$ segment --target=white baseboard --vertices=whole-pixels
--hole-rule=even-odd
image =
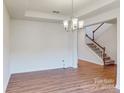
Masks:
[[[88,62],[100,65],[104,65],[105,64],[94,62],[92,60],[81,58],[77,58],[80,60],[88,61]]]

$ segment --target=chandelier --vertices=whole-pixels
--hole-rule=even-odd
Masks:
[[[83,29],[83,27],[84,21],[78,21],[80,20],[76,17],[74,17],[74,5],[73,0],[72,1],[72,15],[69,20],[65,20],[63,21],[64,27],[64,28],[67,32],[72,31],[77,31],[81,29]]]

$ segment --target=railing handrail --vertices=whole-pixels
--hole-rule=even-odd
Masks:
[[[96,29],[92,31],[93,35],[93,39],[94,41],[95,33],[104,23],[103,23],[99,25]]]
[[[104,23],[101,24],[94,30],[91,32],[95,33]]]
[[[98,46],[104,51],[105,51],[105,47],[103,47],[95,41],[89,36],[86,34],[86,38],[87,37]]]

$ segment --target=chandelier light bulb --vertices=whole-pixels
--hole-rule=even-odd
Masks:
[[[84,21],[79,21],[79,29],[83,29]]]
[[[68,30],[68,20],[64,20],[63,22],[65,30]]]
[[[73,18],[72,21],[73,30],[76,30],[78,27],[78,19],[77,18]]]

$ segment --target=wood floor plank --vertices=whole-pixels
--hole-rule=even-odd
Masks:
[[[114,87],[116,79],[116,65],[109,66],[105,67],[98,65],[94,64],[84,61],[79,60],[79,67],[76,69],[72,68],[62,69],[57,69],[42,71],[29,72],[25,73],[14,74],[12,75],[7,88],[6,93],[119,93]]]

